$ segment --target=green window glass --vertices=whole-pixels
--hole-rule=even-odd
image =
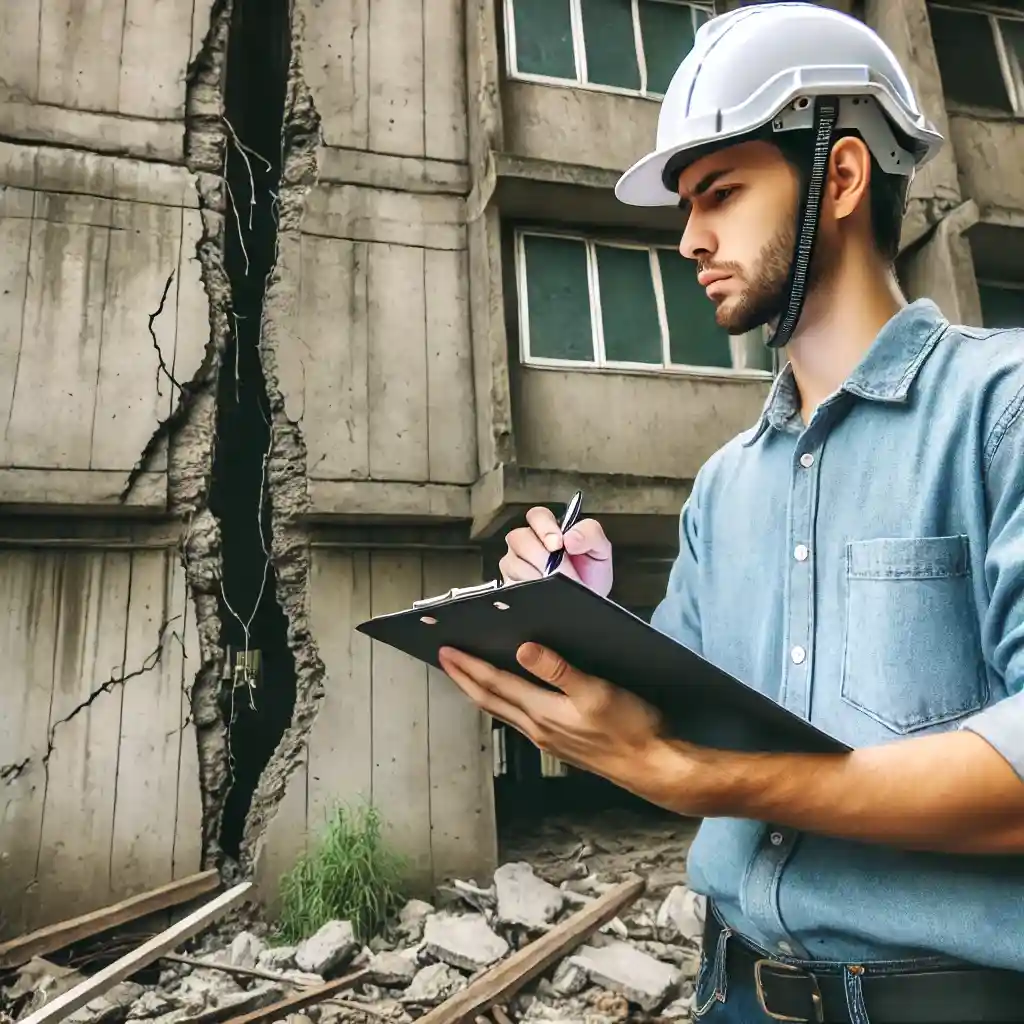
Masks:
[[[673,250],[659,249],[657,253],[661,272],[669,333],[670,360],[674,364],[731,368],[732,360],[728,334],[716,324],[714,306],[696,280],[695,264]]]
[[[647,73],[647,92],[663,94],[679,65],[693,45],[695,29],[695,17],[698,25],[707,18],[704,12],[696,11],[687,5],[666,0],[638,0],[638,9]]]
[[[607,362],[663,364],[662,338],[650,265],[650,250],[596,244],[596,252],[605,356]]]
[[[636,90],[640,89],[641,83],[634,36],[631,0],[581,0],[582,21],[587,68],[587,78],[589,82]]]
[[[951,10],[941,7],[929,6],[928,13],[940,76],[946,97],[954,103],[1012,111],[999,63],[996,46],[988,16],[981,12]]]
[[[512,0],[517,71],[528,74],[536,74],[576,81],[576,73],[570,14],[570,0]]]
[[[528,350],[531,357],[591,361],[594,357],[586,244],[579,240],[525,234],[524,242],[529,328]]]
[[[990,328],[1024,327],[1024,289],[1008,288],[979,283],[979,290],[984,326]]]

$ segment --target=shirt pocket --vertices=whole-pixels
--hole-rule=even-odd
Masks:
[[[846,550],[847,601],[841,688],[842,699],[899,735],[950,723],[984,707],[988,698],[988,685],[973,594],[967,536],[875,539],[848,542]]]

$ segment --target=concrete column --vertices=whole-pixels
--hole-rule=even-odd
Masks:
[[[942,218],[925,240],[902,256],[900,262],[901,278],[907,297],[912,300],[924,297],[933,299],[951,322],[974,326],[982,326],[980,299],[971,251],[965,233],[979,221],[979,210],[974,200],[968,200]]]

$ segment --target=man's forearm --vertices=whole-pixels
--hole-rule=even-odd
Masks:
[[[695,749],[669,743],[653,754],[642,786],[648,799],[681,813],[746,818],[845,839],[935,852],[989,854],[1024,854],[1024,784],[1003,757],[983,739],[969,732],[957,732],[902,741],[840,755],[739,754]]]

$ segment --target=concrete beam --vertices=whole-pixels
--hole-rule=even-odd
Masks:
[[[102,508],[105,514],[113,511],[138,514],[142,510],[161,512],[167,509],[168,492],[166,472],[141,472],[126,497],[122,498],[129,474],[123,471],[55,469],[0,468],[0,503],[8,513],[21,509],[36,511],[43,506],[63,512],[88,511],[95,513]]]
[[[324,480],[312,478],[308,481],[309,504],[307,519],[329,518],[333,522],[359,521],[365,523],[368,517],[378,522],[395,521],[467,520],[470,516],[470,488],[462,485],[370,480]]]
[[[469,538],[479,541],[496,536],[510,522],[534,505],[563,504],[577,489],[584,492],[585,514],[596,516],[664,516],[676,518],[691,489],[692,481],[644,478],[621,475],[601,475],[532,468],[505,464],[484,475],[472,488],[471,497],[472,522]]]

